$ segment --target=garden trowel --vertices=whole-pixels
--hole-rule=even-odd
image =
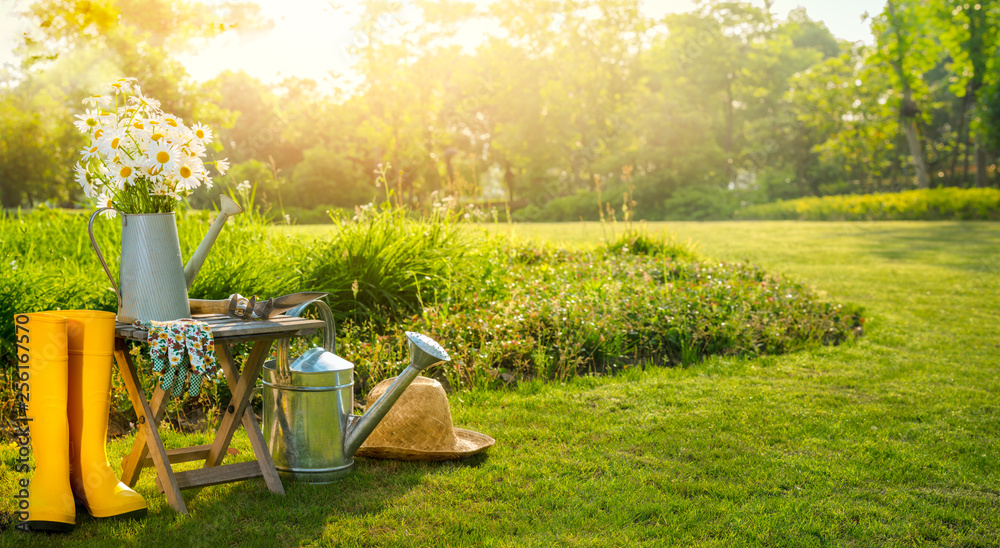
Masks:
[[[189,299],[191,314],[225,314],[230,317],[246,321],[257,320],[264,320],[283,313],[297,306],[327,296],[326,292],[300,292],[273,298],[263,301],[257,301],[256,296],[247,298],[235,293],[225,300],[207,300]]]

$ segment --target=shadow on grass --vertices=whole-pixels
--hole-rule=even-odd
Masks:
[[[140,521],[96,520],[90,517],[82,507],[78,508],[75,531],[66,535],[49,535],[15,531],[11,522],[0,533],[0,546],[41,546],[55,544],[73,546],[105,545],[110,540],[132,545],[151,546],[210,546],[229,545],[280,546],[295,545],[337,536],[336,531],[347,523],[354,530],[386,522],[377,516],[393,512],[393,508],[413,490],[422,484],[428,474],[443,473],[459,468],[481,466],[488,457],[482,454],[458,461],[430,462],[407,462],[357,458],[354,473],[340,481],[322,486],[284,481],[285,496],[271,494],[261,479],[182,491],[189,515],[176,514],[168,505],[163,494],[154,489],[151,471],[145,471],[139,489],[149,504],[150,514]]]
[[[982,222],[944,222],[940,223],[917,223],[910,225],[895,223],[887,228],[878,223],[869,223],[858,227],[857,236],[864,236],[866,251],[874,256],[892,261],[924,262],[964,271],[980,273],[1000,273],[1000,234],[996,229],[996,223]]]

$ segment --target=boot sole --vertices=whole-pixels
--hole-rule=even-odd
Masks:
[[[23,531],[53,533],[69,533],[75,528],[75,524],[71,524],[67,523],[50,521],[26,521],[18,524],[17,528]]]
[[[145,518],[148,513],[148,508],[143,508],[141,509],[132,511],[108,516],[96,516],[92,514],[90,516],[97,520],[139,520]]]

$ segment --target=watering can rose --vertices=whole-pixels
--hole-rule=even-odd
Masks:
[[[76,179],[87,197],[96,199],[100,207],[110,207],[127,214],[162,213],[173,211],[177,201],[203,185],[211,189],[212,180],[205,165],[213,165],[220,176],[228,169],[227,159],[205,162],[206,145],[213,140],[212,129],[199,123],[188,128],[179,117],[163,112],[156,100],[145,96],[133,78],[124,78],[111,83],[107,94],[96,94],[83,100],[88,107],[84,114],[77,115],[74,124],[80,131],[90,135],[90,144],[80,151],[82,158],[75,167]],[[114,215],[114,211],[108,209],[107,214]]]

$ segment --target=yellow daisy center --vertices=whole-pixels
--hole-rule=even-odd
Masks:
[[[119,176],[123,178],[126,178],[130,176],[132,172],[131,168],[127,166],[122,166],[121,170],[120,168]]]
[[[204,139],[205,137],[205,132],[202,130],[200,129],[195,132],[196,136],[200,139]]]
[[[88,118],[86,122],[88,126],[92,126],[91,127],[98,125],[98,121],[96,119],[92,118]]]
[[[103,134],[103,129],[99,128],[95,131],[94,136],[96,138],[100,138]]]
[[[157,141],[163,138],[164,136],[163,134],[159,133],[154,133],[151,137],[152,140]]]
[[[140,122],[136,122],[132,125],[137,129],[144,129],[144,125]]]
[[[157,153],[156,158],[157,162],[162,164],[168,162],[170,159],[170,155],[167,151],[161,151]]]
[[[177,122],[173,119],[172,119],[169,118],[165,120],[166,124],[172,127],[177,127]]]
[[[110,143],[110,147],[113,149],[117,149],[119,145],[120,141],[120,138],[116,137],[112,139]]]
[[[180,176],[183,178],[187,178],[191,176],[192,172],[192,170],[187,166],[182,166],[179,171]]]

